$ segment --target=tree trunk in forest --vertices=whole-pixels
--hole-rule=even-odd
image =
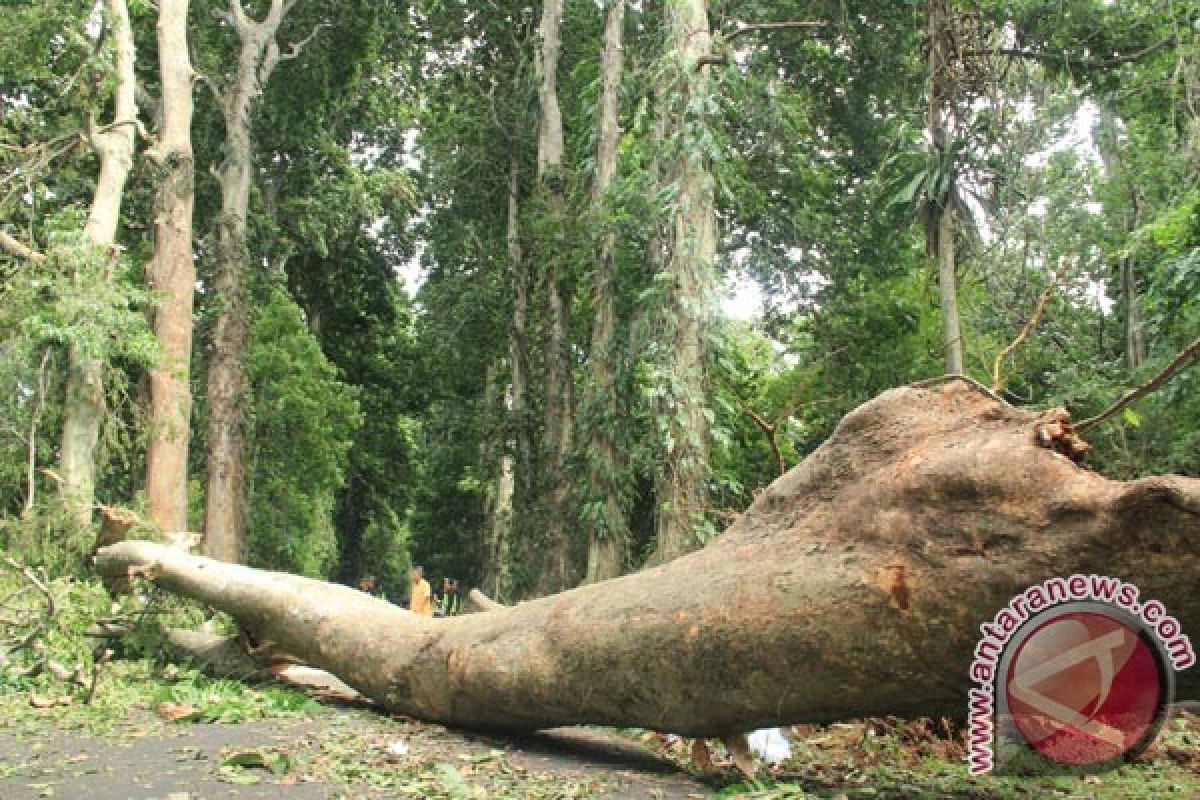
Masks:
[[[956,233],[955,214],[953,208],[947,207],[939,211],[936,246],[941,315],[945,353],[946,374],[964,375],[964,360],[956,282]]]
[[[771,725],[885,715],[964,715],[971,663],[980,630],[1017,592],[1048,578],[1096,572],[1138,584],[1143,598],[1160,600],[1186,631],[1200,631],[1200,480],[1173,476],[1119,482],[1102,477],[1056,452],[1071,435],[1066,411],[1033,412],[1011,408],[966,381],[953,380],[940,387],[892,389],[848,414],[824,445],[766,489],[733,526],[703,549],[660,567],[511,607],[447,619],[427,620],[345,587],[212,561],[146,542],[125,542],[100,551],[96,566],[110,582],[134,574],[232,614],[254,637],[333,674],[396,712],[467,727],[527,730],[570,724],[637,726],[709,738]],[[1177,674],[1178,695],[1193,698],[1200,689],[1200,669]]]
[[[135,48],[127,6],[124,0],[106,0],[104,7],[107,25],[113,37],[115,53],[115,93],[113,103],[113,121],[102,129],[96,125],[94,117],[87,119],[85,134],[101,164],[83,238],[91,252],[87,255],[107,262],[115,261],[118,256],[115,244],[124,190],[132,164],[138,122],[135,95]],[[96,475],[96,450],[105,411],[102,362],[73,345],[68,348],[63,427],[60,445],[60,469],[68,509],[82,525],[91,523]]]
[[[1137,186],[1126,179],[1122,169],[1120,149],[1120,121],[1114,109],[1116,98],[1110,96],[1101,104],[1096,132],[1096,140],[1105,178],[1111,182],[1127,180],[1128,204],[1123,203],[1117,214],[1124,218],[1124,233],[1132,233],[1139,226],[1141,202]],[[1141,309],[1141,300],[1137,283],[1137,262],[1131,254],[1121,256],[1118,267],[1121,299],[1124,319],[1125,349],[1126,362],[1131,373],[1136,373],[1146,360],[1146,344]]]
[[[706,413],[706,339],[712,318],[715,285],[716,227],[713,178],[707,156],[694,151],[703,145],[691,129],[705,124],[694,109],[702,106],[709,89],[708,67],[699,64],[711,52],[707,0],[680,0],[667,4],[667,23],[677,68],[677,95],[671,102],[675,117],[668,122],[679,135],[680,150],[669,176],[676,189],[666,269],[670,279],[666,299],[663,350],[667,362],[660,366],[665,393],[657,411],[665,430],[663,464],[656,485],[656,548],[650,563],[665,563],[701,545],[696,532],[705,510],[710,445]]]
[[[219,560],[234,562],[242,560],[244,545],[245,397],[244,362],[248,330],[245,275],[250,263],[246,239],[247,217],[253,165],[251,130],[253,106],[281,57],[275,36],[289,5],[282,0],[274,0],[261,23],[248,18],[239,0],[231,0],[230,10],[223,15],[235,30],[241,43],[235,77],[220,99],[225,123],[224,160],[218,173],[222,204],[215,231],[213,288],[222,302],[213,333],[213,353],[206,386],[209,418],[207,477],[205,499],[205,527],[206,553]]]
[[[516,444],[516,460],[513,493],[519,491],[522,498],[530,497],[532,488],[533,448],[529,414],[528,393],[529,374],[527,320],[529,301],[529,270],[522,251],[520,237],[520,207],[519,203],[520,175],[518,158],[514,155],[511,159],[507,200],[506,239],[507,253],[514,284],[514,304],[510,348],[511,392],[511,416]]]
[[[567,470],[573,424],[573,391],[570,352],[570,303],[562,271],[563,254],[549,236],[542,235],[536,243],[535,256],[542,270],[548,317],[545,347],[545,488],[540,509],[544,542],[536,569],[536,591],[541,594],[562,590],[573,582],[570,559],[569,520],[570,485]],[[544,0],[539,30],[540,45],[537,61],[539,116],[537,163],[537,187],[546,219],[539,223],[539,228],[556,231],[567,224],[563,126],[557,92],[557,75],[561,45],[562,0]]]
[[[956,283],[956,226],[952,199],[953,185],[951,181],[951,189],[944,198],[931,198],[935,218],[926,226],[928,251],[937,261],[946,373],[954,375],[963,374],[964,366],[963,349]],[[945,0],[929,0],[927,11],[928,82],[927,99],[927,123],[931,146],[943,169],[952,168],[945,156],[950,145],[949,137],[954,108],[950,93],[952,77],[949,72],[949,63],[953,53],[948,9]]]
[[[525,502],[531,495],[533,460],[533,450],[528,403],[528,359],[526,326],[529,300],[528,271],[520,243],[519,163],[515,153],[510,159],[506,217],[506,249],[513,286],[513,312],[509,346],[510,384],[502,406],[489,403],[508,424],[498,447],[499,464],[488,511],[487,530],[481,568],[481,585],[494,597],[506,595],[510,587],[509,563],[517,495]],[[489,379],[488,390],[494,387]]]
[[[629,537],[628,523],[620,477],[627,467],[613,440],[612,430],[621,416],[616,375],[616,347],[617,342],[615,232],[605,231],[601,237],[595,264],[594,295],[595,312],[590,353],[592,394],[594,398],[589,453],[588,491],[603,504],[603,514],[587,518],[588,546],[585,582],[592,583],[616,577],[624,571]],[[611,0],[605,19],[604,44],[601,60],[601,91],[597,104],[597,138],[596,173],[592,200],[594,213],[602,219],[605,214],[607,193],[615,176],[620,135],[619,96],[623,66],[623,44],[624,0]]]
[[[162,120],[154,157],[170,169],[157,190],[154,203],[154,255],[147,267],[147,286],[159,297],[153,317],[153,329],[160,351],[160,364],[149,373],[150,415],[146,463],[146,495],[149,519],[167,531],[188,531],[188,456],[191,406],[190,369],[193,328],[192,316],[196,272],[192,246],[192,224],[194,201],[194,163],[190,132],[193,111],[192,74],[187,39],[188,0],[160,0],[157,30],[161,86]]]
[[[1121,287],[1125,311],[1126,359],[1130,371],[1136,373],[1146,361],[1146,343],[1141,311],[1141,300],[1137,284],[1136,269],[1136,262],[1132,256],[1127,255],[1121,259]]]
[[[483,470],[496,469],[496,475],[492,490],[487,497],[485,530],[480,567],[480,587],[494,598],[506,594],[508,586],[508,554],[512,528],[514,491],[514,464],[506,425],[499,436],[485,439],[483,458]],[[485,412],[492,419],[507,420],[511,412],[511,388],[503,394],[497,391],[496,367],[489,366],[485,380]]]

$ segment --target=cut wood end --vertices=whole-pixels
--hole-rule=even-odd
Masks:
[[[1049,411],[1034,423],[1034,440],[1037,445],[1053,451],[1068,458],[1074,463],[1081,464],[1091,449],[1090,445],[1074,431],[1069,412],[1059,407]]]
[[[130,565],[126,570],[126,577],[130,579],[141,578],[152,581],[156,580],[162,573],[161,566],[155,563],[140,565]]]

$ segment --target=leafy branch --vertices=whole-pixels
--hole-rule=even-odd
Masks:
[[[1074,426],[1074,431],[1082,431],[1098,424],[1121,412],[1132,403],[1163,385],[1188,366],[1200,351],[1200,339],[1197,339],[1177,354],[1160,372],[1144,383],[1132,389],[1111,406],[1095,416],[1085,419]]]

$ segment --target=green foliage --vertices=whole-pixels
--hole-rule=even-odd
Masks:
[[[354,390],[339,380],[337,370],[330,364],[307,327],[301,310],[282,289],[273,287],[252,325],[246,363],[247,380],[254,403],[249,425],[250,453],[246,491],[248,560],[252,565],[324,578],[334,565],[337,550],[332,515],[336,493],[343,484],[348,453],[362,420]]]
[[[177,722],[217,723],[232,724],[265,717],[295,714],[311,714],[322,708],[316,702],[295,690],[274,686],[254,689],[242,681],[210,678],[193,671],[175,672],[173,682],[157,686],[150,699],[152,704],[167,703],[178,704],[190,710],[178,717]]]

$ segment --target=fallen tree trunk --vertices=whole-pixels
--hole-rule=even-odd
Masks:
[[[958,379],[941,387],[892,389],[849,414],[823,446],[771,485],[729,529],[704,549],[659,567],[518,605],[450,619],[425,619],[349,588],[214,561],[148,543],[124,542],[100,551],[97,568],[111,579],[136,571],[165,588],[227,611],[254,636],[333,674],[390,709],[412,716],[470,727],[521,730],[582,723],[639,726],[705,738],[777,724],[879,715],[964,715],[970,658],[982,624],[1030,583],[1078,572],[1112,575],[1138,583],[1145,598],[1157,598],[1194,634],[1200,635],[1200,480],[1172,476],[1114,482],[1073,463],[1087,445],[1071,434],[1065,411],[1035,413],[1011,408]],[[1179,674],[1180,694],[1195,696],[1200,669]]]

